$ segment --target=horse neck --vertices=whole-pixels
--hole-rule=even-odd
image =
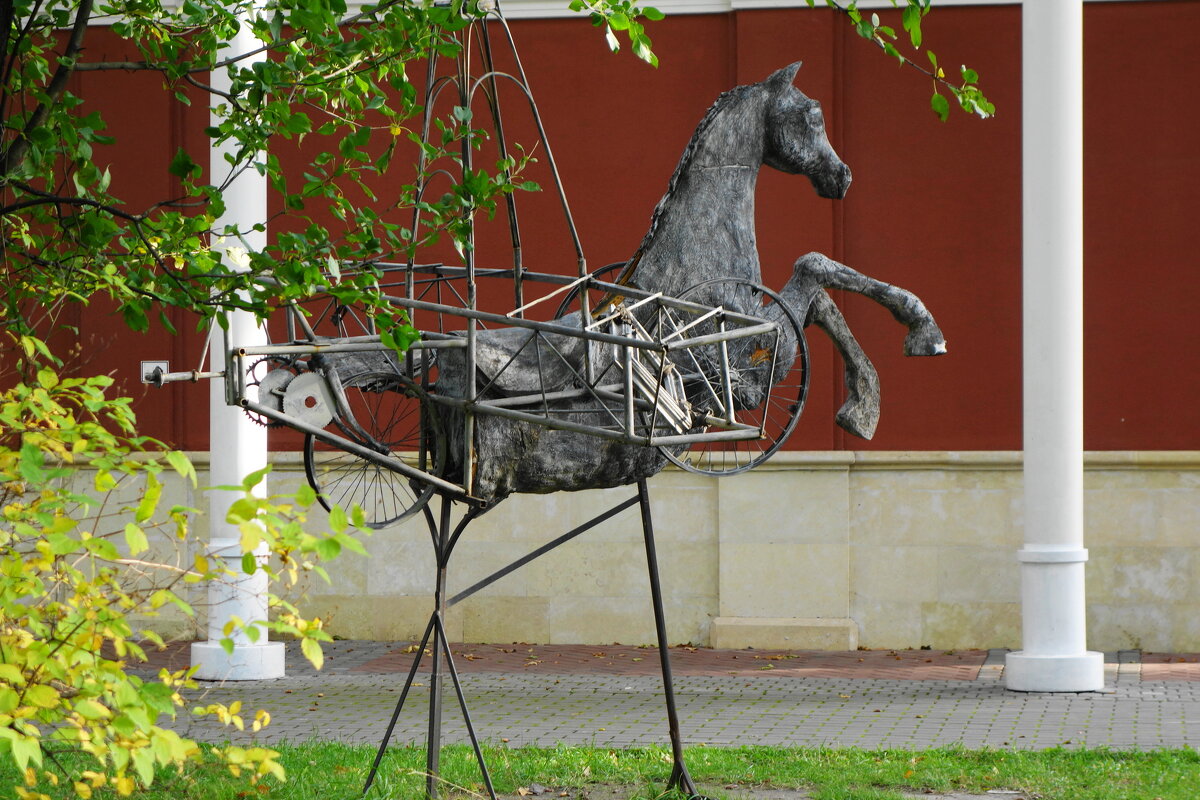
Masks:
[[[662,291],[670,297],[695,284],[716,277],[734,277],[757,282],[761,281],[754,229],[754,192],[763,154],[765,92],[758,86],[740,87],[721,96],[700,123],[652,217],[651,226],[622,280],[646,291]]]

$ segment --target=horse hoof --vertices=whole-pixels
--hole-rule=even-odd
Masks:
[[[880,410],[877,402],[873,404],[857,402],[852,399],[846,402],[836,414],[835,420],[838,425],[849,433],[865,440],[871,440],[876,430],[879,420]]]
[[[860,439],[870,440],[875,434],[875,429],[880,421],[880,410],[876,409],[874,415],[862,413],[862,409],[849,409],[843,404],[834,420],[843,431],[855,435]]]
[[[906,337],[904,343],[904,355],[909,356],[933,356],[942,355],[947,352],[947,346],[943,335],[936,325],[913,328]]]

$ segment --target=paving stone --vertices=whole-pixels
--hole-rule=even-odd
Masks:
[[[1153,654],[1135,662],[1136,650],[1108,654],[1108,693],[1030,694],[1008,692],[1003,685],[1004,652],[866,651],[832,654],[671,648],[678,710],[685,743],[928,748],[956,744],[1016,749],[1097,746],[1136,750],[1170,746],[1200,746],[1200,657],[1187,654]],[[667,744],[667,726],[657,654],[653,649],[612,646],[601,647],[452,645],[470,714],[481,739],[517,745],[582,744],[615,747]],[[180,717],[176,728],[200,740],[275,743],[315,739],[374,744],[382,739],[414,656],[409,643],[336,642],[326,648],[326,667],[318,674],[289,646],[289,676],[280,680],[203,685],[189,697],[190,703],[243,701],[246,709],[267,708],[273,723],[258,735]],[[430,676],[420,672],[393,729],[392,743],[422,743],[426,731]],[[469,741],[450,679],[445,679],[445,741]],[[184,666],[187,652],[179,648],[158,654],[148,669]]]

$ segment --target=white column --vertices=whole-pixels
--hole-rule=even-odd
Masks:
[[[1022,590],[1023,650],[1008,654],[1005,673],[1007,688],[1020,691],[1090,691],[1104,688],[1102,653],[1087,651],[1084,571],[1087,553],[1083,546],[1083,371],[1082,0],[1036,0],[1023,4],[1023,330],[1025,546],[1020,552]]]
[[[235,617],[245,622],[268,619],[266,576],[260,570],[249,576],[243,573],[239,528],[226,522],[226,513],[241,492],[215,491],[209,492],[209,558],[223,558],[236,578],[219,580],[208,587],[208,641],[192,644],[191,661],[199,666],[195,677],[207,680],[252,680],[284,677],[285,667],[283,642],[268,642],[265,629],[256,643],[240,632],[233,635],[234,651],[228,654],[220,644],[226,623]],[[268,457],[266,429],[253,422],[240,408],[226,405],[223,381],[210,381],[210,486],[240,485],[245,476],[266,466]],[[267,180],[252,168],[242,172],[225,192],[226,212],[214,226],[219,230],[230,224],[245,232],[244,241],[227,238],[223,243],[214,243],[214,249],[243,248],[256,252],[266,246],[266,233],[250,230],[267,219]],[[249,311],[228,311],[229,341],[240,346],[266,344],[266,334]],[[260,45],[244,25],[222,57],[250,52]],[[222,148],[213,147],[210,157],[210,176],[220,181],[230,170]],[[212,371],[224,370],[225,364],[220,330],[215,332],[212,344]],[[211,77],[214,87],[223,91],[230,87],[226,70],[219,69]],[[255,552],[261,563],[267,556],[264,545]],[[214,111],[211,124],[218,125],[221,119]],[[265,481],[258,486],[259,493],[266,494]],[[258,54],[253,58],[261,60],[266,54]]]

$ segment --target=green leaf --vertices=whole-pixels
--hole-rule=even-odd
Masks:
[[[94,479],[94,487],[97,492],[107,492],[116,487],[117,482],[108,470],[101,469],[96,472]]]
[[[150,748],[141,747],[133,751],[132,756],[133,765],[136,773],[141,780],[143,786],[148,787],[152,785],[154,777],[154,764],[155,760],[154,751]]]
[[[24,480],[34,484],[42,484],[46,479],[46,473],[43,468],[45,455],[33,442],[24,442],[21,447],[19,455],[18,472]]]
[[[128,546],[130,555],[137,555],[149,548],[148,540],[144,531],[137,525],[133,523],[126,523],[124,530],[125,539]]]
[[[61,701],[61,696],[59,692],[51,686],[42,684],[29,686],[25,691],[24,696],[25,703],[41,708],[53,708]]]
[[[657,8],[651,7],[644,7],[640,9],[643,16],[647,19],[653,21],[658,21],[665,18],[665,14]]]
[[[152,474],[146,474],[147,487],[137,508],[134,520],[139,523],[145,522],[154,514],[163,490],[163,484]]]
[[[80,548],[82,543],[78,540],[65,535],[60,532],[57,532],[46,535],[46,540],[50,547],[52,554],[58,556],[64,555],[76,551]]]
[[[271,470],[271,465],[267,465],[245,477],[242,483],[242,488],[247,491],[251,490],[261,482]]]
[[[345,511],[339,506],[335,506],[330,510],[329,517],[329,523],[331,530],[335,533],[342,533],[347,529],[348,525],[347,517]]]
[[[914,48],[920,48],[923,38],[921,27],[922,12],[920,8],[910,4],[903,9],[902,18],[902,28],[909,33],[911,42]]]
[[[318,555],[325,560],[331,560],[335,558],[340,554],[341,546],[337,539],[330,537],[325,537],[317,540],[314,545],[314,549]]]
[[[254,553],[250,552],[247,552],[243,554],[241,561],[242,563],[242,571],[247,575],[253,575],[257,569],[257,559]]]
[[[111,711],[105,706],[93,699],[83,699],[75,702],[74,707],[75,711],[88,720],[94,720],[103,719],[111,716]]]
[[[165,457],[168,462],[177,473],[182,477],[189,480],[194,487],[197,482],[197,477],[195,468],[188,457],[183,452],[177,451],[168,451]]]
[[[252,498],[243,497],[235,501],[231,504],[226,517],[226,521],[233,524],[238,524],[256,519],[258,514],[258,504],[256,500]]]
[[[337,537],[337,541],[341,543],[342,547],[355,553],[364,556],[369,555],[361,542],[353,536],[348,534],[342,534]]]
[[[942,95],[938,93],[934,93],[931,98],[931,108],[944,123],[948,118],[949,112],[949,104],[946,98]]]
[[[306,482],[301,485],[299,489],[295,492],[294,498],[299,505],[306,507],[311,506],[316,500],[316,491]]]
[[[179,147],[168,168],[170,174],[180,178],[187,178],[199,173],[201,168],[182,147]]]
[[[11,752],[19,770],[24,771],[31,761],[38,767],[42,767],[42,752],[39,738],[35,736],[22,736],[18,735],[11,739]]]
[[[23,685],[25,682],[25,678],[20,668],[13,664],[4,663],[0,665],[0,679],[12,685]]]
[[[291,134],[304,134],[310,132],[312,128],[311,120],[308,115],[302,112],[298,112],[290,116],[286,121],[284,127],[287,132]]]

